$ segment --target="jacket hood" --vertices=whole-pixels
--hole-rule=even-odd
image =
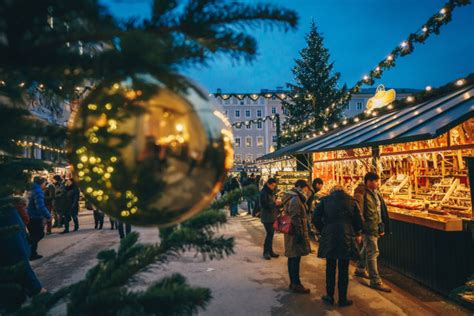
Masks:
[[[291,198],[295,197],[300,196],[304,198],[304,202],[308,201],[307,200],[307,196],[306,198],[303,193],[301,191],[297,192],[299,191],[295,188],[292,189],[284,193],[282,200],[284,204],[285,203],[288,202]]]

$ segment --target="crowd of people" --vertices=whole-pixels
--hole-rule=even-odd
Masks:
[[[26,271],[26,277],[22,278],[21,282],[26,294],[32,296],[46,291],[42,286],[31,266],[30,262],[44,257],[38,253],[38,244],[45,236],[52,234],[52,228],[61,228],[59,234],[67,234],[79,230],[80,191],[74,179],[55,175],[49,181],[46,177],[34,176],[30,190],[23,192],[16,192],[8,202],[13,207],[1,218],[0,227],[19,227],[19,229],[3,236],[0,245],[0,267],[18,265],[22,265]],[[104,213],[88,201],[84,201],[86,209],[93,211],[94,217],[95,229],[102,229],[104,222]],[[121,240],[131,232],[131,225],[120,222],[109,216],[111,230],[117,229]],[[69,224],[73,221],[72,230]]]
[[[331,305],[335,304],[336,269],[338,273],[338,305],[342,307],[352,305],[353,301],[347,298],[349,278],[349,265],[351,258],[357,262],[355,277],[368,279],[370,288],[385,292],[392,292],[383,282],[378,271],[377,259],[379,254],[378,245],[378,239],[389,232],[389,220],[386,206],[383,198],[378,189],[380,184],[379,177],[376,173],[370,172],[364,176],[364,182],[357,187],[353,196],[340,186],[332,187],[327,196],[320,198],[317,193],[321,190],[324,185],[322,179],[316,178],[310,186],[304,179],[296,181],[294,188],[280,195],[277,191],[278,182],[275,178],[268,179],[259,194],[257,201],[260,218],[266,233],[263,248],[263,256],[267,261],[280,256],[273,249],[273,237],[276,229],[287,218],[288,222],[281,225],[290,225],[290,229],[283,229],[285,254],[288,259],[289,289],[295,293],[307,294],[311,291],[303,285],[300,279],[300,269],[301,257],[311,254],[311,225],[314,225],[319,243],[317,257],[326,259],[326,295],[322,296],[322,301]]]

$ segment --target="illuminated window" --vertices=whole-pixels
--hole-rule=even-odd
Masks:
[[[257,139],[257,147],[263,147],[263,145],[264,141],[262,136],[258,136]]]
[[[252,147],[252,137],[246,137],[245,139],[245,143],[246,147]]]

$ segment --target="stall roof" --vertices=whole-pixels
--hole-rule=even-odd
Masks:
[[[261,157],[260,160],[273,159],[284,155],[326,151],[374,146],[386,144],[407,142],[434,138],[446,132],[450,129],[474,116],[474,84],[439,98],[369,119],[353,125],[335,130],[327,134],[293,144]]]

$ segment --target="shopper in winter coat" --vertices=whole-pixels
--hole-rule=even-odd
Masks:
[[[336,275],[336,267],[338,267],[338,279],[339,307],[352,305],[352,301],[347,299],[349,264],[351,258],[357,257],[358,253],[358,249],[356,242],[360,243],[362,240],[361,234],[362,230],[362,221],[356,201],[339,186],[332,188],[329,196],[323,198],[316,208],[313,217],[313,223],[316,228],[322,235],[319,241],[318,258],[326,258],[326,287],[327,295],[322,297],[323,301],[329,304],[334,304],[335,279]]]
[[[375,289],[386,292],[391,292],[390,288],[383,284],[378,271],[377,259],[379,254],[378,243],[378,239],[390,231],[388,214],[386,205],[382,196],[378,191],[379,185],[379,176],[373,172],[368,172],[364,178],[364,183],[359,185],[355,190],[354,196],[360,209],[363,221],[363,245],[361,251],[361,257],[358,263],[355,275],[361,277],[370,279],[370,286]]]
[[[236,177],[232,177],[228,183],[225,189],[225,192],[231,192],[235,190],[240,188],[240,184]],[[233,218],[234,217],[238,215],[238,202],[234,202],[230,204],[230,214]]]
[[[25,226],[27,226],[28,225],[30,220],[27,209],[28,201],[24,198],[20,196],[14,196],[13,199],[13,204],[14,206],[17,210]]]
[[[30,234],[31,254],[30,260],[35,260],[43,257],[37,253],[37,249],[39,241],[44,238],[44,230],[45,220],[51,220],[51,215],[46,207],[44,197],[43,187],[45,184],[45,179],[41,177],[37,176],[33,179],[33,184],[28,204],[28,213],[30,220],[28,226],[28,230]]]
[[[264,186],[259,195],[259,202],[258,202],[260,210],[261,221],[264,226],[266,233],[263,250],[263,256],[266,260],[270,260],[272,257],[275,258],[279,257],[279,255],[273,251],[273,241],[274,231],[273,224],[277,218],[278,210],[278,204],[275,199],[275,193],[277,185],[277,180],[274,178],[270,178]]]
[[[18,278],[11,280],[21,286],[21,291],[28,296],[32,296],[47,291],[42,288],[42,285],[35,274],[30,265],[29,259],[31,254],[25,227],[18,213],[14,208],[3,211],[1,220],[0,221],[0,229],[6,228],[14,226],[18,226],[20,229],[9,232],[5,234],[0,234],[0,267],[7,267],[23,263],[24,274],[21,274]],[[17,303],[11,301],[11,296],[0,296],[0,310]]]
[[[79,204],[80,192],[78,187],[73,179],[70,179],[68,184],[66,187],[67,204],[68,206],[66,210],[65,217],[65,229],[63,233],[69,233],[69,224],[72,217],[74,224],[74,231],[77,231],[79,228],[78,214],[79,210]]]
[[[306,181],[302,180],[298,180],[295,184],[295,188],[287,192],[282,201],[288,201],[286,212],[291,218],[292,230],[293,230],[292,234],[284,234],[285,256],[288,257],[288,269],[290,280],[290,289],[297,293],[307,294],[311,292],[301,284],[299,273],[301,257],[307,255],[311,252],[310,241],[308,232],[307,213],[307,198],[310,192],[310,188]]]
[[[51,234],[52,230],[53,219],[55,218],[53,204],[55,196],[55,188],[53,184],[51,183],[47,183],[44,190],[45,196],[45,204],[52,216],[52,217],[47,223],[47,228],[46,226],[47,234]]]
[[[56,174],[53,178],[54,180],[55,192],[55,196],[53,202],[53,206],[56,217],[56,222],[54,226],[61,227],[63,226],[65,218],[65,214],[67,210],[68,206],[67,195],[66,189],[61,176]]]

